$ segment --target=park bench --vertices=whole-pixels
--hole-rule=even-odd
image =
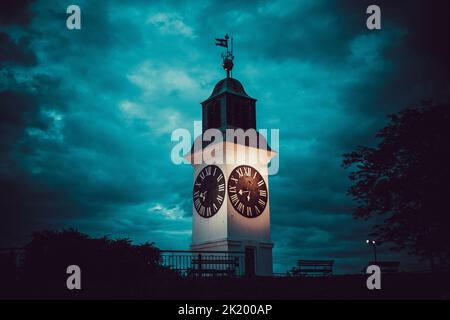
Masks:
[[[235,276],[237,270],[239,266],[239,261],[238,257],[231,257],[209,256],[202,256],[200,253],[198,256],[192,259],[192,268],[189,272],[189,275],[206,277],[211,276]]]
[[[332,275],[333,270],[334,260],[298,260],[297,264],[297,268],[294,268],[293,274],[302,276],[313,275]]]
[[[371,261],[370,260],[369,265],[376,265],[380,267],[381,274],[382,273],[395,273],[399,271],[399,267],[400,263],[399,261]]]

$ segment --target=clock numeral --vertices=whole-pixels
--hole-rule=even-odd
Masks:
[[[201,206],[199,211],[198,211],[200,215],[204,216],[205,214],[205,207],[203,206]]]
[[[247,216],[251,216],[249,217],[253,216],[253,213],[251,207],[247,207],[246,210],[247,208]]]
[[[237,179],[232,176],[229,178],[237,184],[238,180],[239,179]]]
[[[218,200],[219,204],[222,204],[223,200],[223,197],[221,195],[217,195],[217,202]]]
[[[237,194],[233,194],[230,198],[233,204],[235,204],[239,202],[239,200]]]
[[[258,204],[259,204],[263,207],[264,207],[266,203],[264,203],[266,202],[261,199],[258,199]]]
[[[213,203],[213,209],[215,214],[218,210],[217,205],[216,207],[215,203]]]
[[[244,213],[244,206],[240,201],[237,208],[237,209],[239,212]]]
[[[206,167],[205,170],[206,176],[210,176],[211,174],[211,167]]]
[[[260,180],[257,184],[259,188],[260,187],[264,185],[264,180]]]
[[[244,173],[243,175],[243,171],[242,168],[237,169],[236,171],[238,174],[239,178],[243,177]]]
[[[218,187],[218,191],[221,192],[221,191],[225,191],[225,184],[220,184]]]
[[[211,210],[211,208],[209,207],[207,207],[206,212],[206,216],[210,217],[212,215]]]
[[[217,178],[217,182],[220,182],[223,178],[223,174],[220,174]]]
[[[197,182],[195,182],[195,186],[200,187],[201,187],[201,184]]]
[[[256,170],[253,176],[253,180],[254,178],[255,180],[258,173]]]
[[[244,172],[244,175],[249,176],[250,178],[251,174],[251,168],[249,167],[245,167],[243,168]]]
[[[194,205],[197,210],[198,212],[198,210],[201,205],[200,198],[197,198],[194,203]]]
[[[259,190],[259,195],[262,197],[267,197],[267,191],[265,190]]]
[[[216,175],[217,167],[214,167],[213,176],[215,176]]]
[[[236,186],[229,186],[229,191],[228,189],[229,193],[236,193]]]
[[[255,210],[258,216],[261,212],[257,206],[255,206]]]
[[[205,174],[202,170],[202,172],[200,172],[199,176],[203,181],[205,178]]]
[[[198,198],[200,193],[199,189],[198,191],[195,191],[193,195],[194,198]]]

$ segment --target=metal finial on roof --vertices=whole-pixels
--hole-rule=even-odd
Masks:
[[[218,46],[224,47],[226,48],[226,52],[222,53],[223,63],[222,65],[224,69],[227,73],[227,78],[229,78],[231,74],[232,69],[234,65],[233,60],[234,59],[233,52],[233,38],[228,36],[228,34],[227,34],[222,38],[217,38],[215,39],[216,41],[215,45]],[[229,38],[231,41],[231,47],[229,50],[228,42]]]

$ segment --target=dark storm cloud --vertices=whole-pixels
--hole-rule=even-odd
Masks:
[[[135,202],[138,192],[131,192],[123,182],[102,185],[99,179],[89,179],[89,169],[77,162],[77,157],[72,154],[73,160],[69,157],[73,151],[69,145],[62,143],[61,139],[70,139],[70,122],[63,128],[59,127],[62,117],[74,118],[68,105],[74,92],[67,83],[62,87],[60,78],[51,74],[29,74],[25,80],[21,75],[21,70],[14,67],[31,67],[37,64],[36,54],[29,47],[29,39],[47,39],[47,52],[60,54],[60,60],[73,49],[72,54],[76,52],[77,41],[64,34],[65,7],[60,7],[58,31],[44,35],[41,30],[30,27],[31,20],[30,7],[31,2],[3,2],[2,21],[10,27],[24,27],[21,31],[25,33],[16,43],[8,33],[0,32],[0,63],[3,67],[1,71],[2,78],[0,95],[1,111],[1,141],[2,159],[0,160],[2,193],[2,206],[1,242],[9,244],[22,243],[29,235],[30,231],[45,227],[62,225],[65,218],[107,210],[110,203]],[[100,42],[106,38],[100,34],[108,30],[107,20],[101,18],[107,16],[101,10],[102,6],[97,6],[98,17],[85,17],[96,26],[89,33],[82,46],[105,48],[110,45],[112,41]],[[45,18],[39,17],[37,24],[54,22],[57,15],[54,3],[49,6]],[[86,140],[97,141],[100,135],[94,132]],[[59,59],[54,54],[47,56],[54,61]],[[115,143],[113,139],[106,139],[106,133],[104,142]],[[96,30],[98,38],[92,38]],[[49,43],[58,44],[50,48]],[[11,36],[16,33],[12,29]]]
[[[40,155],[43,150],[47,153],[59,152],[60,147],[46,141],[45,136],[53,134],[55,120],[47,110],[45,106],[52,106],[60,112],[64,111],[63,97],[61,93],[58,79],[44,75],[37,74],[25,83],[19,83],[10,75],[4,76],[2,84],[6,88],[0,91],[0,105],[2,115],[0,121],[0,149],[2,156],[0,160],[0,174],[2,201],[1,200],[2,222],[0,229],[2,243],[14,244],[28,236],[29,231],[42,225],[42,218],[56,216],[62,212],[71,211],[65,206],[64,199],[69,197],[59,185],[48,176],[44,176],[32,171],[36,169],[35,164],[39,162]],[[60,101],[56,107],[55,101]],[[9,73],[8,69],[2,72]]]
[[[127,237],[137,233],[136,241],[150,241],[155,237],[148,233],[162,226],[170,232],[171,227],[163,219],[174,220],[178,231],[185,229],[185,214],[189,204],[178,196],[177,189],[186,189],[187,182],[182,188],[179,180],[168,185],[165,180],[170,174],[170,149],[165,152],[166,157],[156,157],[152,148],[164,146],[167,150],[171,140],[150,135],[147,125],[139,119],[127,121],[117,107],[121,100],[140,95],[141,91],[127,80],[126,75],[129,61],[120,61],[120,50],[129,46],[139,46],[140,29],[113,13],[107,4],[99,6],[89,1],[81,5],[83,12],[83,33],[69,33],[65,27],[65,6],[60,3],[42,3],[33,8],[37,11],[33,24],[39,27],[21,30],[33,37],[36,51],[32,53],[40,56],[39,65],[24,78],[22,69],[14,66],[24,67],[23,61],[14,64],[7,59],[19,57],[9,47],[1,61],[8,66],[2,72],[2,145],[5,152],[0,162],[1,170],[2,194],[6,196],[1,202],[2,220],[0,242],[4,245],[19,245],[24,243],[32,231],[44,228],[78,227],[97,235],[108,234]],[[117,24],[126,28],[127,34],[117,32]],[[119,51],[117,61],[109,56],[115,49]]]
[[[299,146],[294,150],[285,150],[282,139],[280,174],[272,179],[272,219],[275,225],[273,235],[276,243],[282,243],[287,231],[292,230],[288,236],[293,242],[288,241],[282,249],[276,246],[275,253],[279,260],[287,259],[286,247],[297,248],[295,256],[307,258],[322,258],[354,255],[353,262],[338,261],[339,268],[346,269],[352,264],[363,264],[364,258],[361,254],[366,248],[362,244],[370,229],[370,224],[353,221],[349,214],[352,208],[351,200],[344,196],[349,184],[344,171],[340,167],[342,150],[351,150],[358,144],[372,144],[374,133],[386,123],[385,115],[396,111],[407,106],[420,104],[420,100],[431,98],[442,100],[449,99],[448,46],[449,20],[445,18],[447,2],[434,3],[403,1],[377,3],[382,7],[383,31],[371,33],[365,29],[365,10],[370,3],[362,1],[341,2],[316,2],[306,10],[300,7],[280,17],[264,17],[270,28],[260,28],[261,32],[251,39],[247,48],[258,48],[252,53],[276,60],[291,59],[326,66],[336,70],[343,69],[348,74],[357,74],[355,81],[348,81],[337,94],[338,107],[349,116],[340,123],[324,121],[319,130],[306,132],[301,127],[312,128],[310,122],[321,122],[321,118],[328,115],[322,112],[314,114],[316,118],[295,117],[296,109],[288,108],[281,102],[281,117],[286,109],[286,117],[282,122],[282,138],[288,137],[289,143]],[[302,141],[310,139],[316,147],[304,152]],[[316,107],[298,98],[298,109]],[[346,77],[337,73],[327,80],[331,90],[333,77],[342,77],[344,85]],[[305,82],[298,85],[299,92],[310,89]],[[298,230],[292,225],[309,226]],[[292,28],[297,18],[299,28]],[[293,118],[296,125],[286,125]],[[391,254],[387,251],[383,253],[387,259]],[[394,259],[407,259],[393,255]],[[288,261],[293,266],[295,258]],[[319,25],[323,26],[317,30],[313,30]],[[307,30],[305,35],[299,30]],[[274,73],[267,72],[271,78]],[[365,72],[363,66],[369,66]],[[289,82],[297,80],[288,78]]]
[[[10,37],[6,33],[0,32],[0,64],[10,63],[28,66],[36,65],[36,57],[34,53],[29,48],[29,38],[24,37],[20,39],[17,43]]]
[[[30,38],[27,36],[22,36],[15,40],[8,34],[0,30],[0,67],[4,67],[4,65],[8,63],[27,66],[32,66],[36,64],[36,57],[33,51],[29,47]],[[0,3],[0,27],[19,27],[27,30],[33,16],[30,9],[30,4],[35,1],[21,0],[5,0]]]
[[[31,8],[31,4],[35,2],[34,0],[4,0],[0,2],[0,25],[27,25],[30,23],[33,16]]]
[[[349,52],[348,43],[359,33],[358,23],[362,15],[338,15],[330,2],[318,1],[310,3],[308,7],[299,6],[283,16],[277,16],[276,12],[265,13],[263,19],[259,20],[259,32],[244,43],[245,49],[258,48],[254,53],[263,55],[272,59],[292,59],[315,63],[339,63]]]
[[[449,75],[446,70],[450,69],[450,45],[448,39],[450,27],[450,22],[447,16],[449,5],[447,1],[433,1],[432,3],[424,1],[379,1],[378,5],[382,8],[383,28],[396,28],[397,32],[389,37],[389,42],[380,53],[383,61],[387,62],[385,70],[372,73],[372,77],[355,84],[354,90],[343,95],[343,102],[357,110],[364,113],[372,112],[381,115],[418,103],[423,99],[447,100],[449,96]],[[368,2],[364,2],[358,6],[356,1],[343,2],[340,10],[342,14],[368,4]],[[373,108],[366,108],[369,100]]]

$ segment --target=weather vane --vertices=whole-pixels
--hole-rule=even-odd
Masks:
[[[226,34],[224,38],[217,38],[215,39],[216,41],[215,45],[218,46],[224,47],[226,48],[226,52],[222,53],[223,63],[223,65],[222,65],[224,69],[227,73],[227,78],[231,77],[231,72],[234,65],[233,62],[234,57],[233,54],[233,38],[228,36],[228,34]],[[230,49],[229,50],[228,42],[229,38],[231,41]]]

